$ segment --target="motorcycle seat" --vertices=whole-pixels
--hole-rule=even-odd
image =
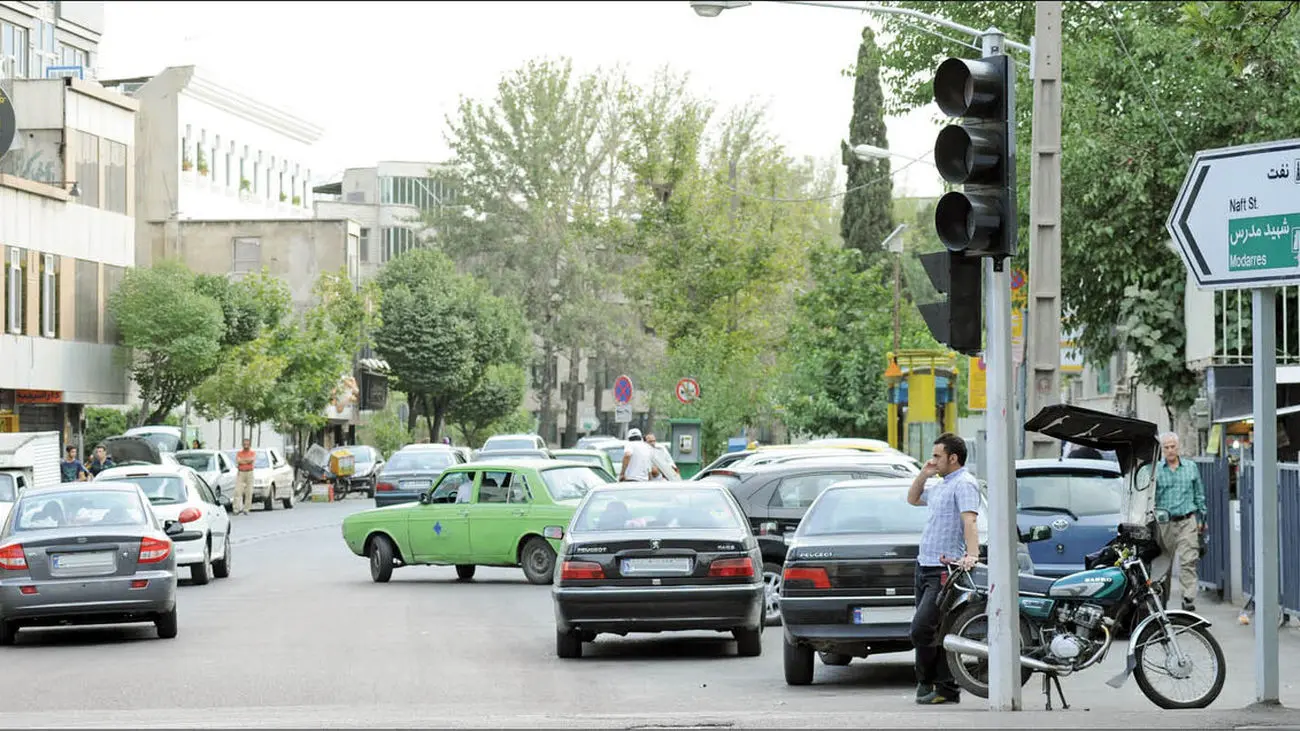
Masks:
[[[1055,579],[1020,573],[1019,578],[1019,594],[1024,595],[1047,596]],[[978,564],[970,572],[972,582],[980,589],[988,590],[988,565]]]

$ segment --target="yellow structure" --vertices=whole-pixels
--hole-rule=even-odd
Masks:
[[[958,412],[955,396],[959,373],[957,355],[948,350],[921,350],[917,349],[886,354],[889,362],[884,375],[888,386],[888,419],[887,440],[891,446],[922,460],[929,459],[930,446],[940,433],[956,431]]]

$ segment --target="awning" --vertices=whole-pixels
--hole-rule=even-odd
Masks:
[[[342,195],[342,182],[337,182],[324,184],[313,187],[313,193],[324,195]]]
[[[358,367],[364,372],[377,375],[388,375],[390,371],[390,367],[384,360],[377,358],[363,358],[358,360]]]
[[[1232,423],[1254,419],[1254,413],[1246,413],[1248,414],[1234,416],[1230,417],[1216,418],[1213,423],[1219,424]],[[1279,408],[1275,411],[1278,417],[1296,413],[1300,413],[1300,405],[1292,405]]]

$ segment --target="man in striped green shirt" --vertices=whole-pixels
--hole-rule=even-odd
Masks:
[[[1177,563],[1183,610],[1194,611],[1198,588],[1199,534],[1206,530],[1206,503],[1205,490],[1196,464],[1180,460],[1178,436],[1171,432],[1161,436],[1162,461],[1155,465],[1156,472],[1155,505],[1159,522],[1159,542],[1164,553]]]

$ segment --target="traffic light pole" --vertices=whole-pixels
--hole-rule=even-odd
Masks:
[[[989,596],[988,600],[989,704],[991,711],[1021,710],[1020,655],[1017,543],[1019,534],[1015,519],[1016,513],[1014,482],[1015,416],[1013,376],[1014,366],[1011,356],[1011,285],[1009,259],[989,257],[984,260],[984,279],[987,380],[986,436],[988,453],[987,466]],[[982,50],[985,58],[1004,53],[1005,35],[990,28],[982,37]],[[1011,112],[1006,150],[1015,151],[1015,115]],[[1014,66],[1010,66],[1008,109],[1014,112]],[[1008,162],[1014,168],[1014,159]]]

